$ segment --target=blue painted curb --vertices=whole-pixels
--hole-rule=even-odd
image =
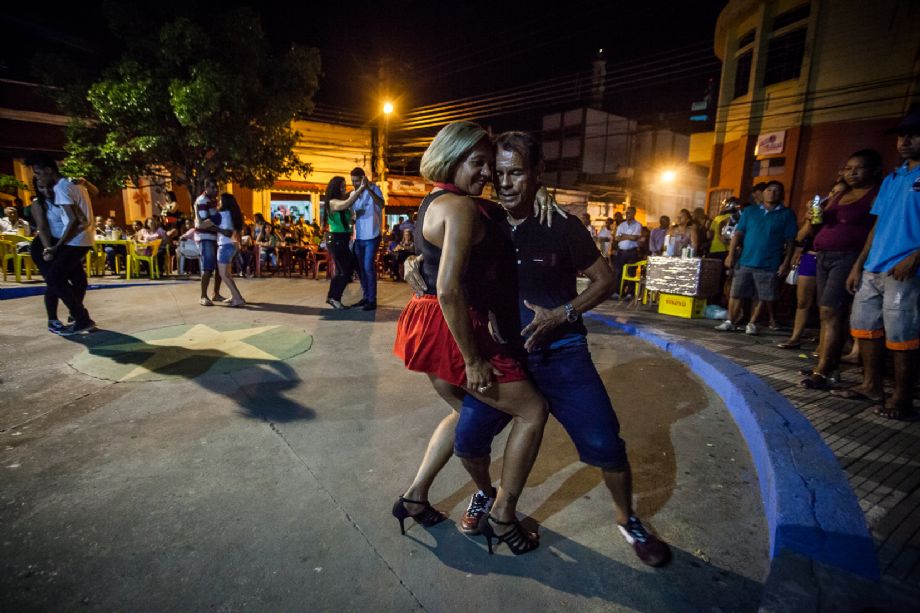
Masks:
[[[0,300],[12,299],[43,295],[47,286],[43,285],[35,285],[0,289]],[[156,286],[186,283],[183,281],[140,281],[135,283],[129,282],[113,284],[90,284],[87,290],[95,290],[145,286]]]
[[[682,338],[635,325],[622,319],[591,313],[585,317],[619,329],[655,345],[684,363],[722,398],[745,439],[754,461],[769,530],[771,561],[784,550],[796,552],[816,561],[877,581],[880,577],[874,545],[862,510],[836,458],[809,422],[788,400],[746,369],[715,353]]]

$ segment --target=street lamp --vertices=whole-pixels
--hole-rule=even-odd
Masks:
[[[393,102],[385,101],[382,107],[382,117],[378,115],[378,138],[379,146],[377,175],[381,188],[384,200],[388,199],[388,184],[387,180],[388,170],[387,152],[388,148],[388,141],[389,119],[394,110]]]

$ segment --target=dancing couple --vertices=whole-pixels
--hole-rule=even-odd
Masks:
[[[455,452],[478,487],[460,524],[463,533],[484,535],[491,554],[493,540],[506,544],[516,556],[538,548],[539,536],[524,529],[516,517],[516,506],[539,448],[548,411],[566,428],[584,462],[600,467],[615,504],[617,527],[643,562],[658,567],[671,559],[668,546],[647,531],[632,509],[631,474],[616,415],[588,352],[581,314],[598,305],[613,289],[613,273],[578,220],[554,210],[554,204],[539,184],[543,165],[539,144],[529,135],[517,132],[503,133],[494,142],[476,123],[456,122],[442,128],[423,156],[420,172],[436,186],[419,207],[416,241],[420,255],[406,278],[417,292],[400,316],[394,350],[410,370],[424,372],[452,410],[435,429],[413,483],[392,507],[402,531],[407,518],[429,528],[447,518],[428,502],[428,492],[439,471]],[[513,425],[506,444],[500,486],[493,488],[489,471],[491,441],[509,422]],[[479,198],[487,182],[494,178],[494,184],[502,206]],[[592,280],[588,289],[579,296],[575,285],[579,270]],[[490,333],[490,313],[498,329]]]

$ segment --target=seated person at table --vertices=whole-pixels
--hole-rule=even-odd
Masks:
[[[200,253],[197,241],[196,229],[194,227],[186,229],[184,233],[179,236],[176,250],[178,274],[191,274],[187,267],[189,261],[194,262],[200,273],[200,267],[199,263],[200,257]]]
[[[253,268],[254,255],[253,251],[254,247],[254,243],[252,233],[252,227],[248,224],[244,224],[240,234],[240,249],[239,253],[241,273],[247,277],[252,277],[254,273]]]
[[[27,237],[31,235],[31,228],[28,222],[20,218],[17,210],[14,206],[9,206],[3,211],[7,214],[5,218],[0,218],[0,231],[7,233],[12,233]],[[17,243],[17,251],[22,252],[29,252],[32,244],[28,241],[22,241]],[[9,265],[12,266],[12,260]]]
[[[21,219],[16,208],[12,206],[8,206],[4,210],[6,217],[0,218],[0,232],[7,233],[15,233],[24,236],[31,236],[31,228],[28,222],[23,219]]]
[[[405,229],[402,234],[402,239],[394,249],[393,267],[392,271],[395,279],[401,279],[401,271],[404,263],[408,257],[415,254],[415,250],[414,235],[413,231],[409,229]]]
[[[276,268],[278,263],[276,249],[280,242],[280,240],[273,225],[266,223],[263,227],[261,234],[256,240],[257,244],[261,250],[261,259],[271,268]]]
[[[126,249],[124,245],[104,245],[103,248],[105,255],[105,267],[110,270],[113,274],[116,272],[116,262],[118,257],[125,258],[127,254]],[[123,238],[121,229],[116,226],[114,218],[110,217],[105,220],[103,234],[100,238],[108,240],[117,240]]]
[[[162,227],[157,219],[153,217],[148,217],[146,221],[146,225],[139,230],[135,237],[135,241],[143,244],[147,244],[157,240],[161,241],[160,246],[157,252],[157,264],[160,270],[164,270],[164,262],[168,239],[166,232]],[[146,254],[150,254],[153,248],[146,248]]]
[[[137,240],[137,236],[140,231],[144,228],[144,223],[139,220],[135,220],[132,224],[128,231],[128,237],[132,240]]]

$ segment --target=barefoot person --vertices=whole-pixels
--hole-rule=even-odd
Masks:
[[[451,405],[452,412],[442,420],[432,436],[415,480],[392,508],[401,526],[408,517],[428,527],[446,519],[444,515],[430,506],[427,493],[434,478],[453,453],[454,431],[462,398],[468,393],[493,407],[513,415],[513,426],[506,445],[501,480],[490,515],[486,515],[481,529],[487,536],[491,554],[493,537],[507,544],[515,555],[531,551],[540,544],[536,536],[522,529],[516,517],[516,505],[538,450],[547,416],[544,400],[529,381],[520,364],[508,356],[489,334],[488,312],[499,284],[507,281],[499,276],[501,265],[510,266],[514,254],[500,252],[505,242],[497,225],[489,217],[488,202],[477,200],[491,176],[492,149],[488,134],[478,125],[468,122],[454,122],[440,131],[422,157],[421,174],[436,186],[419,207],[416,241],[424,260],[420,271],[428,288],[423,296],[413,296],[399,318],[394,353],[403,359],[408,369],[427,373],[436,391]]]
[[[917,308],[920,295],[920,173],[920,111],[915,111],[904,118],[896,129],[898,152],[905,162],[884,180],[870,213],[878,217],[863,250],[847,278],[847,289],[855,295],[850,322],[852,336],[858,339],[863,366],[863,382],[853,390],[870,398],[884,398],[882,380],[885,347],[892,352],[895,370],[894,394],[873,407],[874,414],[891,419],[903,419],[912,415],[918,350],[920,346],[920,315]]]
[[[239,234],[243,226],[242,215],[238,204],[234,196],[228,193],[223,193],[220,197],[219,212],[221,217],[217,237],[217,264],[218,272],[224,284],[229,288],[231,295],[230,299],[223,301],[231,307],[241,307],[245,302],[232,276],[232,265],[233,259],[239,248]]]

